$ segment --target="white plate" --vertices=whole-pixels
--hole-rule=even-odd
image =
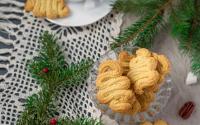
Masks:
[[[94,7],[87,8],[85,5],[85,2],[74,2],[68,1],[68,5],[71,11],[69,16],[64,18],[58,19],[53,19],[55,20],[50,19],[46,19],[53,23],[63,26],[82,26],[90,24],[95,22],[108,14],[112,9],[111,4],[116,0],[100,0],[103,2],[100,2]]]

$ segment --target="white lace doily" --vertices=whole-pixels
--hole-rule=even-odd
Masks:
[[[40,89],[28,72],[26,67],[27,61],[31,59],[37,55],[40,47],[40,43],[38,43],[38,39],[41,33],[46,30],[50,31],[52,33],[56,34],[59,39],[58,41],[65,55],[67,62],[77,62],[88,57],[92,58],[95,61],[110,48],[108,42],[112,41],[112,37],[117,35],[120,31],[120,26],[122,22],[122,15],[120,14],[112,13],[107,16],[99,21],[91,25],[83,27],[61,27],[57,25],[50,23],[43,19],[36,19],[30,14],[24,12],[23,9],[24,4],[24,0],[0,0],[0,68],[1,72],[0,79],[0,125],[15,125],[17,118],[23,110],[25,101],[26,98],[34,93],[37,93]],[[99,118],[100,114],[100,111],[94,107],[93,103],[89,97],[88,92],[88,83],[84,83],[81,85],[76,87],[66,88],[61,89],[60,91],[58,103],[59,103],[59,111],[58,112],[60,116],[64,115],[71,118],[80,117],[90,117]]]

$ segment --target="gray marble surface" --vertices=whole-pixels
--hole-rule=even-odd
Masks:
[[[188,56],[181,54],[178,48],[178,41],[177,41],[170,37],[169,30],[165,29],[167,30],[161,31],[159,32],[155,40],[154,45],[154,51],[157,52],[167,55],[171,61],[172,67],[171,75],[173,84],[173,90],[172,95],[167,105],[161,113],[157,115],[157,118],[161,118],[166,120],[168,121],[170,125],[200,125],[200,97],[199,99],[200,93],[200,82],[199,80],[197,84],[190,86],[186,85],[185,82],[188,72],[190,72],[190,61],[188,57]],[[180,108],[186,101],[194,101],[196,105],[196,108],[194,112],[191,117],[187,120],[182,120],[178,115],[178,111]],[[123,29],[138,19],[135,17],[130,15],[126,15],[124,18],[124,23],[122,27],[122,29]],[[105,116],[102,117],[104,123],[107,125],[117,125],[117,123]]]

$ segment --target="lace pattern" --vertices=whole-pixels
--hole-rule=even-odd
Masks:
[[[31,14],[23,12],[24,0],[0,0],[0,46],[4,46],[0,48],[0,68],[1,72],[0,77],[0,125],[15,125],[18,117],[24,108],[25,99],[29,96],[33,94],[38,92],[40,88],[36,83],[29,73],[26,67],[27,62],[35,56],[37,55],[41,45],[38,42],[39,37],[42,32],[47,30],[48,31],[55,34],[59,38],[58,43],[61,46],[66,58],[67,62],[71,63],[80,61],[82,59],[87,58],[91,58],[95,61],[109,49],[109,41],[112,41],[112,37],[116,36],[120,31],[120,26],[122,22],[122,14],[115,13],[113,12],[108,15],[102,19],[93,24],[87,26],[81,27],[62,27],[51,23],[44,19],[40,19],[33,17]],[[89,97],[88,88],[89,83],[85,82],[81,85],[76,87],[66,88],[61,88],[59,93],[57,103],[58,101],[59,110],[58,112],[60,116],[67,116],[72,119],[76,117],[89,117],[100,118],[100,111],[96,109],[93,103]]]

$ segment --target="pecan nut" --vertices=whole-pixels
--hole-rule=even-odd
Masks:
[[[195,106],[194,102],[188,101],[190,102],[187,102],[183,105],[179,111],[179,116],[183,118],[184,119],[188,119],[190,117],[194,110]]]

